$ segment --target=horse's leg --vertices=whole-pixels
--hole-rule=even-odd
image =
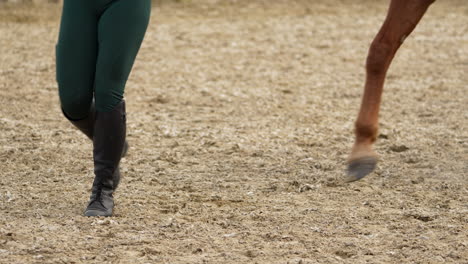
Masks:
[[[385,77],[388,69],[395,54],[407,36],[411,33],[425,13],[428,8],[435,0],[391,0],[390,5],[386,19],[372,43],[369,49],[366,66],[366,78],[365,89],[358,117],[355,126],[355,142],[350,156],[348,160],[348,181],[358,180],[362,178],[373,171],[377,162],[377,155],[372,149],[372,145],[377,138],[379,110]]]

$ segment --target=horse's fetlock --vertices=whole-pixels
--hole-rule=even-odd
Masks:
[[[362,123],[356,122],[355,129],[356,134],[356,138],[360,141],[368,141],[372,143],[376,140],[378,131],[378,125],[372,124]]]

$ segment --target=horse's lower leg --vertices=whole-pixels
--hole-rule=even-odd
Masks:
[[[359,114],[355,126],[355,142],[350,156],[348,162],[348,169],[349,181],[358,180],[365,176],[374,170],[377,160],[377,155],[372,149],[372,145],[375,141],[377,137],[378,127],[378,118],[382,92],[385,78],[387,71],[396,52],[403,42],[406,37],[410,34],[419,22],[429,6],[435,0],[392,0],[388,12],[386,19],[372,43],[369,49],[366,66],[366,83]]]

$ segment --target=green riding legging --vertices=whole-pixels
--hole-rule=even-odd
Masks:
[[[65,0],[64,3],[58,42],[56,48],[56,55],[57,79],[62,110],[70,119],[79,120],[87,117],[94,97],[96,111],[105,112],[110,111],[122,100],[126,83],[146,31],[150,16],[151,8],[151,0]]]

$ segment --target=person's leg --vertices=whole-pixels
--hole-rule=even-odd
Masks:
[[[87,1],[65,0],[64,3],[58,42],[56,46],[56,75],[59,91],[61,107],[65,117],[71,121],[83,121],[76,124],[82,126],[87,125],[89,120],[85,120],[89,115],[93,96],[94,76],[96,67],[97,55],[97,18],[91,5],[92,1]],[[88,131],[82,131],[89,136],[89,128]]]
[[[148,25],[151,7],[151,0],[117,0],[106,6],[99,20],[98,31],[99,52],[96,67],[95,88],[96,117],[93,141],[94,151],[95,179],[89,205],[85,212],[86,216],[111,216],[113,211],[113,192],[115,184],[112,175],[118,168],[121,157],[121,153],[124,146],[126,131],[125,104],[123,100],[124,88]]]
[[[86,135],[89,139],[93,140],[95,119],[95,110],[93,98],[94,90],[94,80],[96,68],[98,45],[97,37],[98,25],[98,17],[94,0],[65,0],[64,3],[58,42],[56,46],[56,77],[59,89],[59,96],[63,115],[77,128]],[[118,168],[114,172],[113,177],[115,190],[120,182],[120,172]],[[129,147],[126,141],[121,156],[125,156]]]
[[[146,31],[149,20],[151,9],[151,0],[118,0],[112,2],[102,14],[98,24],[98,34],[99,52],[96,66],[95,89],[96,111],[106,112],[110,111],[123,99],[124,89]]]

